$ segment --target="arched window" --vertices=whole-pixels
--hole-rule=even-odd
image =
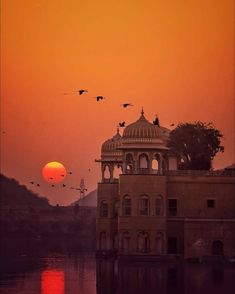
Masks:
[[[140,215],[149,215],[149,201],[148,196],[141,196],[140,201]]]
[[[131,198],[128,196],[124,196],[123,201],[123,215],[126,216],[130,216],[131,214]]]
[[[107,164],[104,169],[104,178],[106,179],[110,179],[111,175],[110,172],[110,168]]]
[[[126,155],[126,173],[133,173],[134,169],[134,160],[132,154],[131,155],[130,153]]]
[[[139,157],[139,168],[142,169],[148,169],[148,156],[145,154],[141,154]]]
[[[108,217],[108,204],[106,200],[102,200],[104,201],[101,201],[100,206],[100,217]]]
[[[129,232],[124,232],[122,235],[122,249],[123,253],[129,253],[130,241],[130,236]]]
[[[113,177],[116,179],[118,179],[120,175],[121,173],[122,175],[122,166],[118,164],[114,166]]]
[[[149,236],[147,232],[141,232],[139,233],[138,234],[138,244],[137,251],[141,253],[148,253],[149,251],[150,244],[149,240]]]
[[[117,217],[118,215],[119,206],[119,202],[117,199],[114,203],[113,209],[113,213],[114,217]]]
[[[155,213],[158,217],[159,216],[163,214],[163,203],[162,196],[160,195],[158,195],[155,201]]]
[[[107,248],[107,236],[106,232],[101,232],[100,235],[100,241],[99,239],[100,243],[100,250],[106,250]]]
[[[158,232],[156,238],[156,252],[157,254],[161,254],[163,251],[163,234],[162,232]]]
[[[113,248],[114,250],[118,250],[118,236],[117,232],[114,232],[113,239]]]
[[[158,163],[157,159],[153,159],[152,162],[152,169],[154,173],[157,173],[158,169],[159,169],[158,164]]]

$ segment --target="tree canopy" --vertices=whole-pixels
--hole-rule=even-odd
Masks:
[[[210,170],[212,165],[212,161],[216,154],[224,151],[224,146],[221,145],[221,140],[223,137],[222,133],[219,130],[215,129],[212,123],[204,123],[199,121],[194,123],[180,123],[175,129],[170,132],[170,138],[168,146],[182,158],[183,160],[180,167],[181,169],[196,170]]]

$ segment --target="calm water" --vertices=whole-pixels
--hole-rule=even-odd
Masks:
[[[22,256],[13,259],[7,258],[1,264],[1,268],[0,293],[17,294],[68,294],[72,293],[79,294],[83,293],[86,294],[119,294],[160,293],[158,294],[173,293],[181,294],[188,293],[192,294],[201,293],[211,293],[215,294],[219,293],[230,294],[235,293],[235,267],[231,265],[226,265],[222,266],[216,265],[185,264],[163,263],[132,263],[126,264],[108,260],[97,261],[94,254],[84,253],[73,255],[48,254],[48,256],[39,258],[34,257]]]

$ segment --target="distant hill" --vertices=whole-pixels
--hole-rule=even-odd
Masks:
[[[85,206],[96,207],[97,205],[97,189],[93,191],[92,191],[89,193],[83,198],[79,200],[78,200],[71,204],[73,206],[77,204],[79,204],[79,206]]]
[[[50,207],[49,203],[47,198],[41,197],[29,190],[24,186],[19,184],[15,179],[10,179],[5,176],[1,174],[0,175],[0,207],[3,208],[30,208],[28,207],[37,208],[45,208]]]

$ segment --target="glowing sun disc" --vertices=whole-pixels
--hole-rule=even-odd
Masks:
[[[42,173],[43,177],[47,182],[52,183],[56,183],[60,182],[64,180],[67,174],[66,169],[62,163],[54,161],[55,162],[50,162],[45,165],[42,170]]]

